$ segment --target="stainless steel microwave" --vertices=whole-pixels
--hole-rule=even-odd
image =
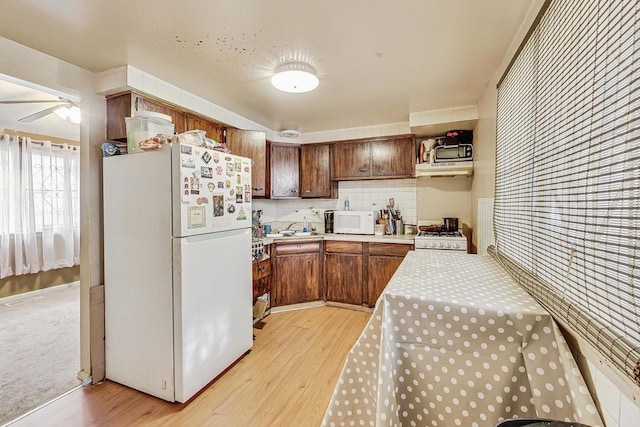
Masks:
[[[473,146],[470,144],[461,144],[457,145],[441,145],[434,147],[433,162],[437,163],[444,162],[469,161],[473,160]]]

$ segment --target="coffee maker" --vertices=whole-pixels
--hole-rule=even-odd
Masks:
[[[334,210],[328,210],[324,211],[324,232],[327,233],[334,233]]]

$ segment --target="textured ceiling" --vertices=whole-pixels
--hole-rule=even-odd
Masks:
[[[479,99],[522,23],[531,4],[530,0],[405,0],[393,1],[372,0],[305,2],[290,0],[264,0],[152,2],[139,0],[60,0],[53,2],[30,0],[3,0],[0,24],[1,36],[94,72],[129,64],[276,131],[289,127],[304,132],[407,121],[409,113],[478,103]],[[299,58],[315,66],[320,79],[319,89],[305,94],[279,93],[270,84],[271,73],[278,63]]]

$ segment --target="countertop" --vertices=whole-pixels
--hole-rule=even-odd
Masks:
[[[275,243],[309,241],[325,240],[334,241],[368,242],[371,243],[384,243],[407,244],[414,244],[414,239],[415,235],[367,235],[345,234],[324,234],[320,233],[309,236],[301,237],[292,236],[288,237],[264,238],[256,239],[261,242],[266,246]]]

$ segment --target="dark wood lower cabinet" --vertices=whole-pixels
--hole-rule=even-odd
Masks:
[[[329,301],[360,305],[363,301],[363,244],[359,242],[349,242],[325,241],[325,299]]]
[[[380,243],[369,243],[368,247],[367,268],[368,278],[366,286],[366,305],[373,308],[378,298],[401,263],[408,251],[412,249],[412,245]]]
[[[323,253],[323,241],[280,243],[276,243],[271,253],[272,265],[272,302],[274,306],[280,306],[322,300],[347,304],[374,307],[378,298],[401,263],[408,251],[414,249],[412,244],[386,243],[374,243],[325,240]]]
[[[272,252],[274,267],[274,305],[279,306],[321,300],[322,296],[321,290],[322,248],[321,241],[304,243],[279,243],[275,245],[275,257]]]

